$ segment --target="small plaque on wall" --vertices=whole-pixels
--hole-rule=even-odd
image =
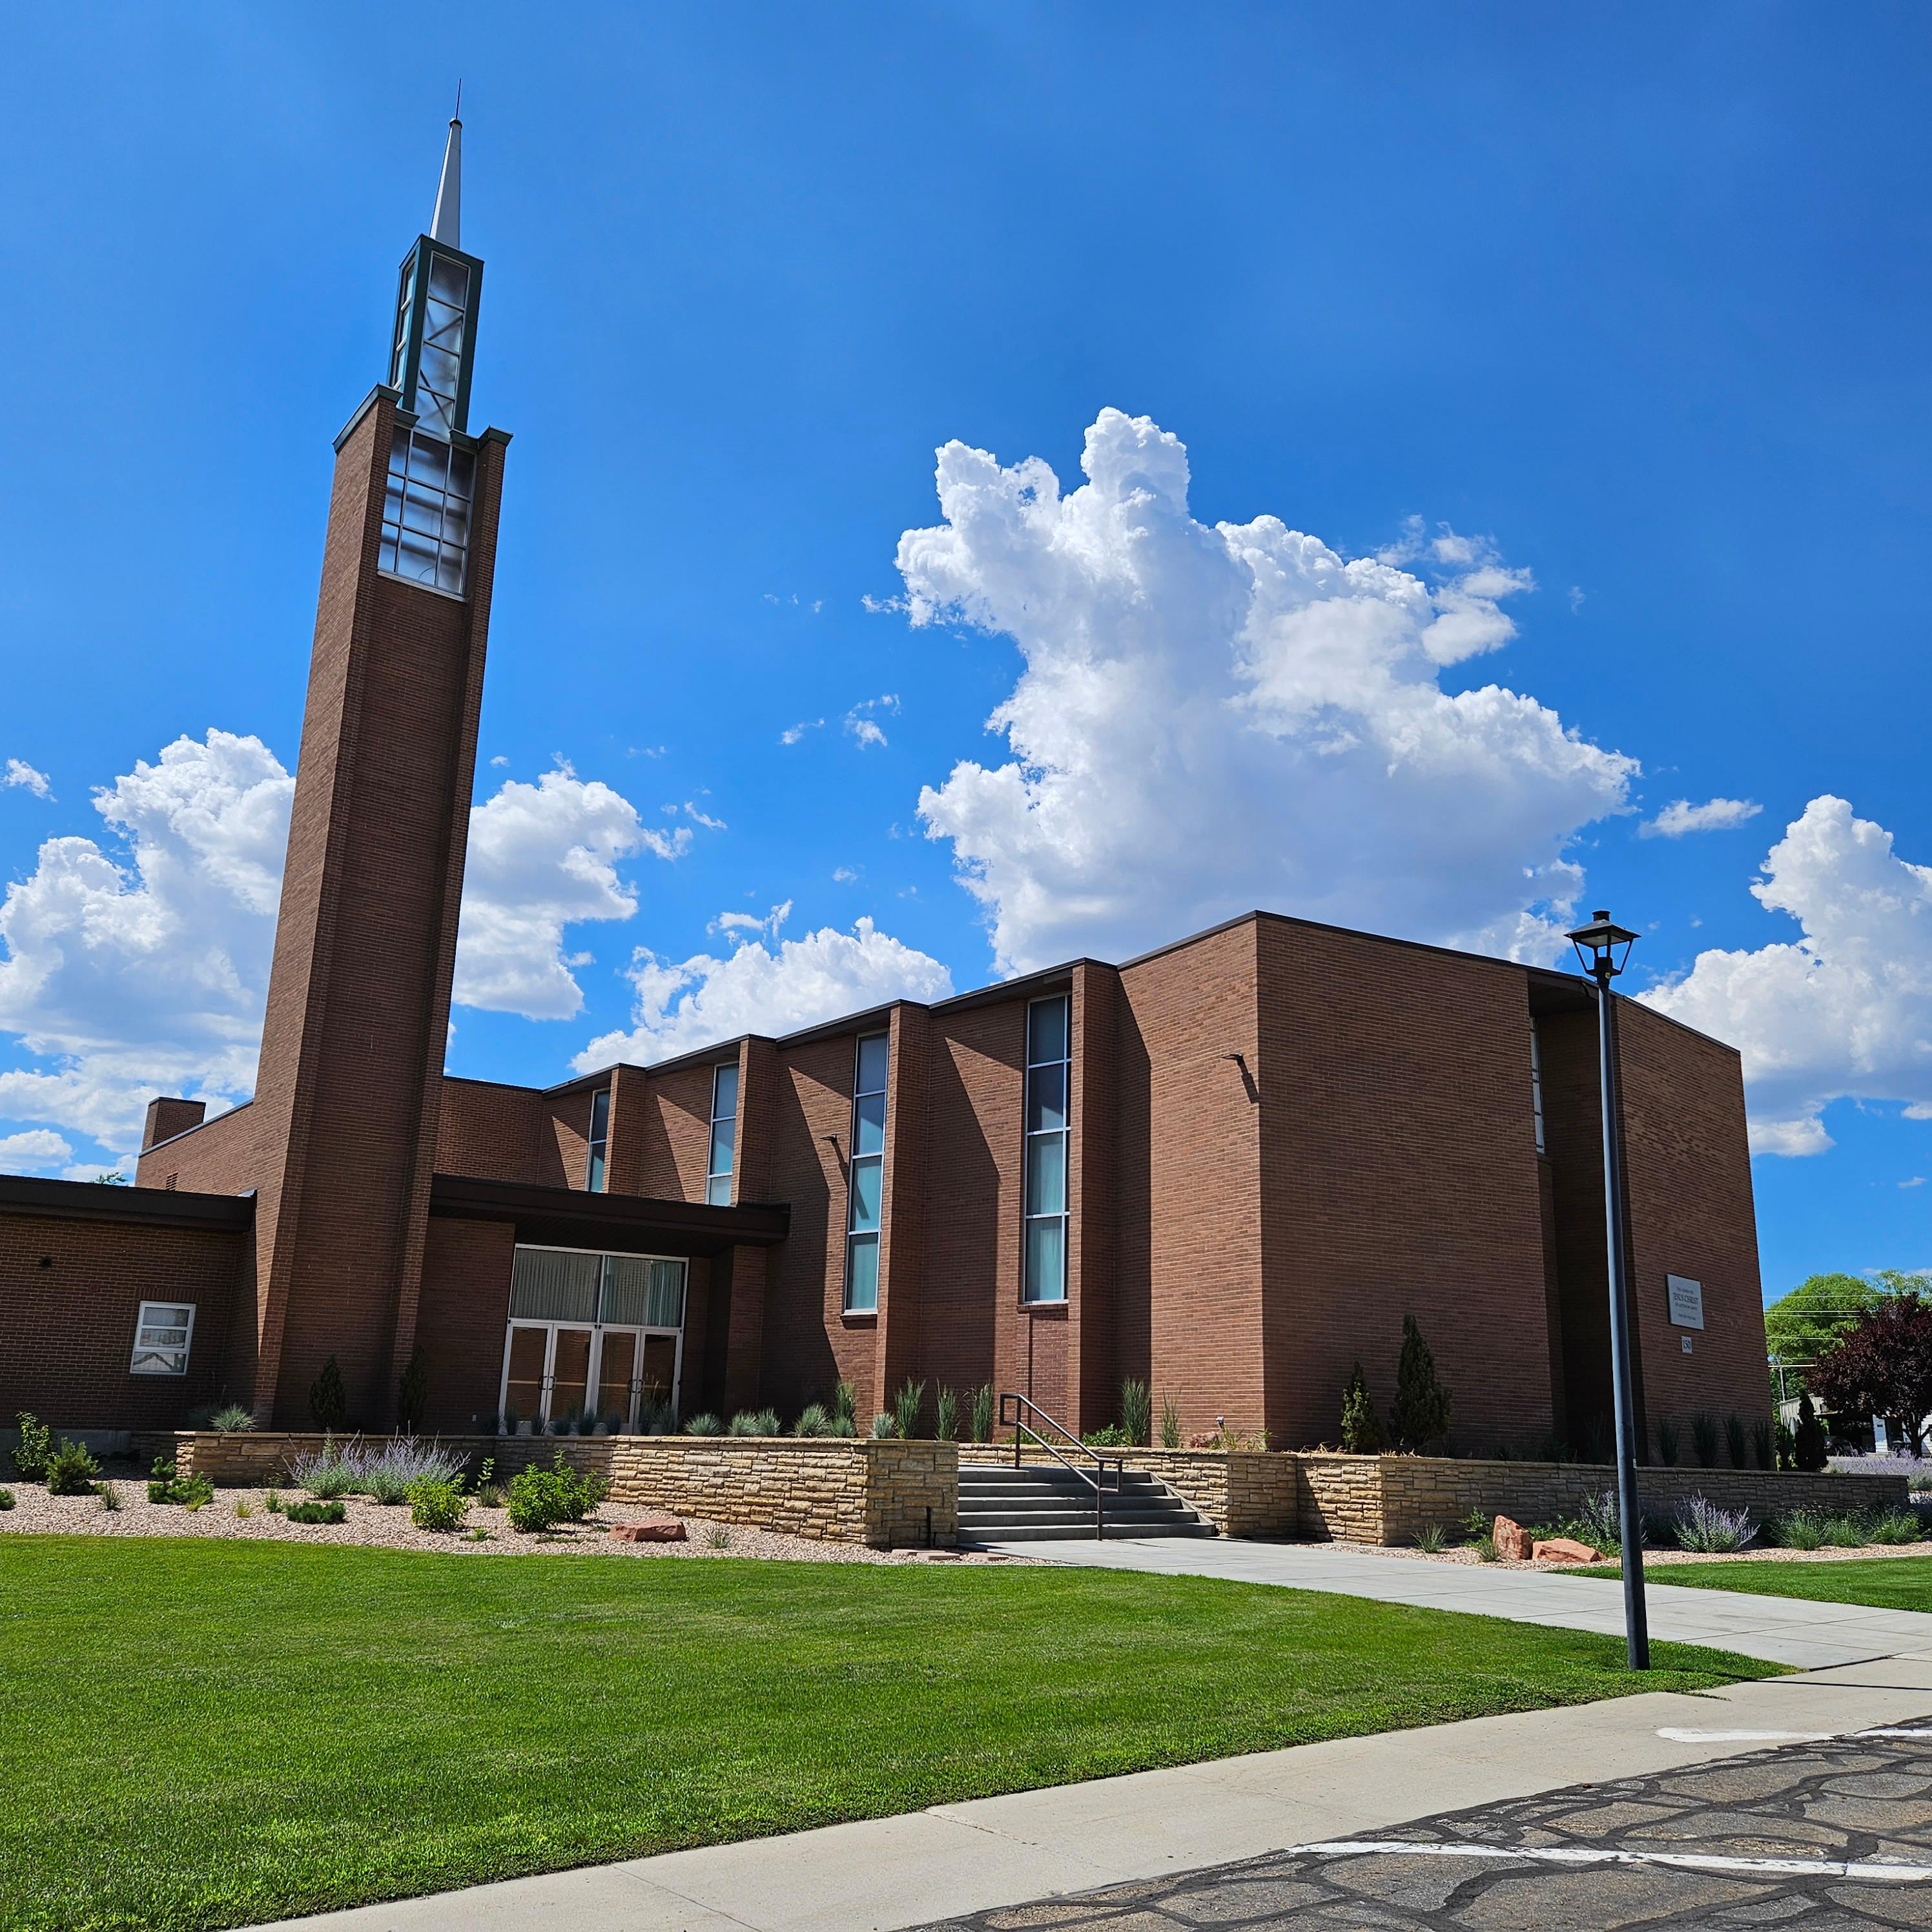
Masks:
[[[1673,1326],[1702,1330],[1705,1327],[1700,1282],[1671,1274],[1666,1276],[1670,1322]]]

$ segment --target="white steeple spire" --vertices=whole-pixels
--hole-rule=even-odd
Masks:
[[[462,124],[460,118],[453,117],[448,124],[448,134],[430,232],[431,238],[454,248],[460,248],[460,171]],[[460,88],[459,85],[458,107],[460,117]]]

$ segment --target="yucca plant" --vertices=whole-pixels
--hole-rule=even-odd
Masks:
[[[1440,1554],[1448,1545],[1448,1532],[1446,1526],[1438,1522],[1426,1524],[1415,1534],[1414,1543],[1416,1549],[1426,1554]]]
[[[683,1432],[688,1436],[699,1437],[717,1436],[724,1433],[724,1426],[718,1417],[710,1412],[701,1412],[688,1418],[683,1424]]]
[[[209,1418],[209,1425],[213,1430],[226,1432],[252,1431],[256,1428],[256,1419],[250,1410],[237,1403],[230,1403],[214,1410]]]
[[[812,1402],[806,1406],[800,1413],[795,1424],[794,1432],[799,1437],[821,1437],[830,1434],[832,1420],[831,1414],[823,1404]]]

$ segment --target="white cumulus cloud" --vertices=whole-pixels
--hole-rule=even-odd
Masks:
[[[1501,648],[1514,633],[1502,602],[1531,587],[1483,541],[1413,524],[1388,556],[1352,560],[1271,516],[1208,527],[1189,514],[1186,451],[1150,422],[1106,410],[1086,435],[1084,485],[1064,496],[1052,470],[1036,458],[1009,466],[957,441],[938,452],[941,525],[905,532],[897,554],[912,622],[960,622],[1016,640],[1025,669],[989,722],[1012,755],[993,766],[964,760],[920,800],[927,836],[951,842],[962,880],[982,904],[1001,970],[1031,969],[1084,950],[1120,957],[1256,906],[1536,959],[1556,958],[1582,883],[1570,846],[1581,827],[1624,808],[1635,761],[1584,740],[1537,700],[1492,683],[1453,693],[1442,685],[1444,668]]]
[[[796,940],[776,938],[789,904],[764,920],[731,912],[715,922],[734,942],[728,956],[698,954],[681,962],[666,962],[647,950],[638,949],[627,972],[634,992],[632,1027],[593,1039],[573,1063],[579,1072],[592,1071],[618,1060],[653,1061],[751,1032],[779,1035],[902,998],[927,1002],[948,997],[952,989],[950,974],[942,963],[878,930],[870,918],[860,918],[849,934],[827,926]]]
[[[0,773],[0,787],[26,789],[35,796],[46,800],[52,798],[51,782],[47,775],[16,757],[10,757],[6,760],[4,773]]]
[[[0,1071],[0,1118],[50,1123],[124,1149],[136,1145],[146,1100],[157,1092],[188,1093],[220,1105],[251,1088],[294,782],[260,739],[211,729],[202,742],[183,736],[96,794],[94,803],[110,830],[106,841],[70,835],[44,842],[32,874],[10,885],[0,915],[0,1031],[11,1032],[42,1065]]]
[[[883,747],[889,742],[886,734],[877,721],[878,714],[897,714],[902,708],[898,694],[890,693],[860,702],[845,714],[843,727],[862,750],[874,745]]]
[[[1694,832],[1734,829],[1760,814],[1762,806],[1752,801],[1717,797],[1696,806],[1682,798],[1668,803],[1654,818],[1642,823],[1639,828],[1640,836],[1678,838]]]
[[[631,802],[601,781],[583,781],[564,764],[530,784],[512,780],[472,812],[454,994],[456,1004],[539,1019],[568,1018],[580,1010],[584,998],[572,968],[585,963],[583,956],[564,954],[565,930],[575,923],[629,919],[638,908],[637,890],[617,872],[618,862],[643,852],[674,860],[688,850],[693,836],[687,826],[666,832],[646,827]]]
[[[1819,1153],[1833,1144],[1820,1117],[1832,1100],[1845,1098],[1905,1102],[1908,1118],[1932,1119],[1932,868],[1900,858],[1888,831],[1856,815],[1846,800],[1827,794],[1813,799],[1768,854],[1751,891],[1767,910],[1788,914],[1799,923],[1802,937],[1753,950],[1704,951],[1688,974],[1640,997],[1663,1012],[1738,1046],[1742,1055],[1754,1150],[1793,1155]]]
[[[44,1128],[27,1130],[0,1137],[0,1173],[43,1174],[52,1168],[64,1168],[74,1160],[74,1148],[58,1132]]]

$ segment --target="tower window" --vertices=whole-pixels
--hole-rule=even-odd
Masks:
[[[607,1180],[607,1157],[610,1089],[597,1089],[592,1095],[587,1143],[586,1190],[591,1192],[605,1192]]]
[[[848,1313],[874,1312],[878,1306],[889,1043],[888,1035],[862,1036],[856,1043],[850,1152],[848,1165],[848,1220],[847,1271],[844,1306]]]
[[[1532,1019],[1530,1030],[1531,1085],[1534,1148],[1539,1156],[1547,1153],[1539,1034]]]
[[[1024,1233],[1023,1298],[1028,1304],[1061,1303],[1067,1298],[1067,1184],[1070,1070],[1070,1000],[1063,996],[1032,1002],[1028,1009],[1024,1158]]]
[[[708,1204],[731,1205],[739,1082],[738,1068],[735,1062],[720,1064],[715,1068],[709,1157],[705,1198]]]
[[[463,592],[475,466],[473,454],[399,425],[392,437],[379,560],[380,569],[388,574],[455,594]]]

